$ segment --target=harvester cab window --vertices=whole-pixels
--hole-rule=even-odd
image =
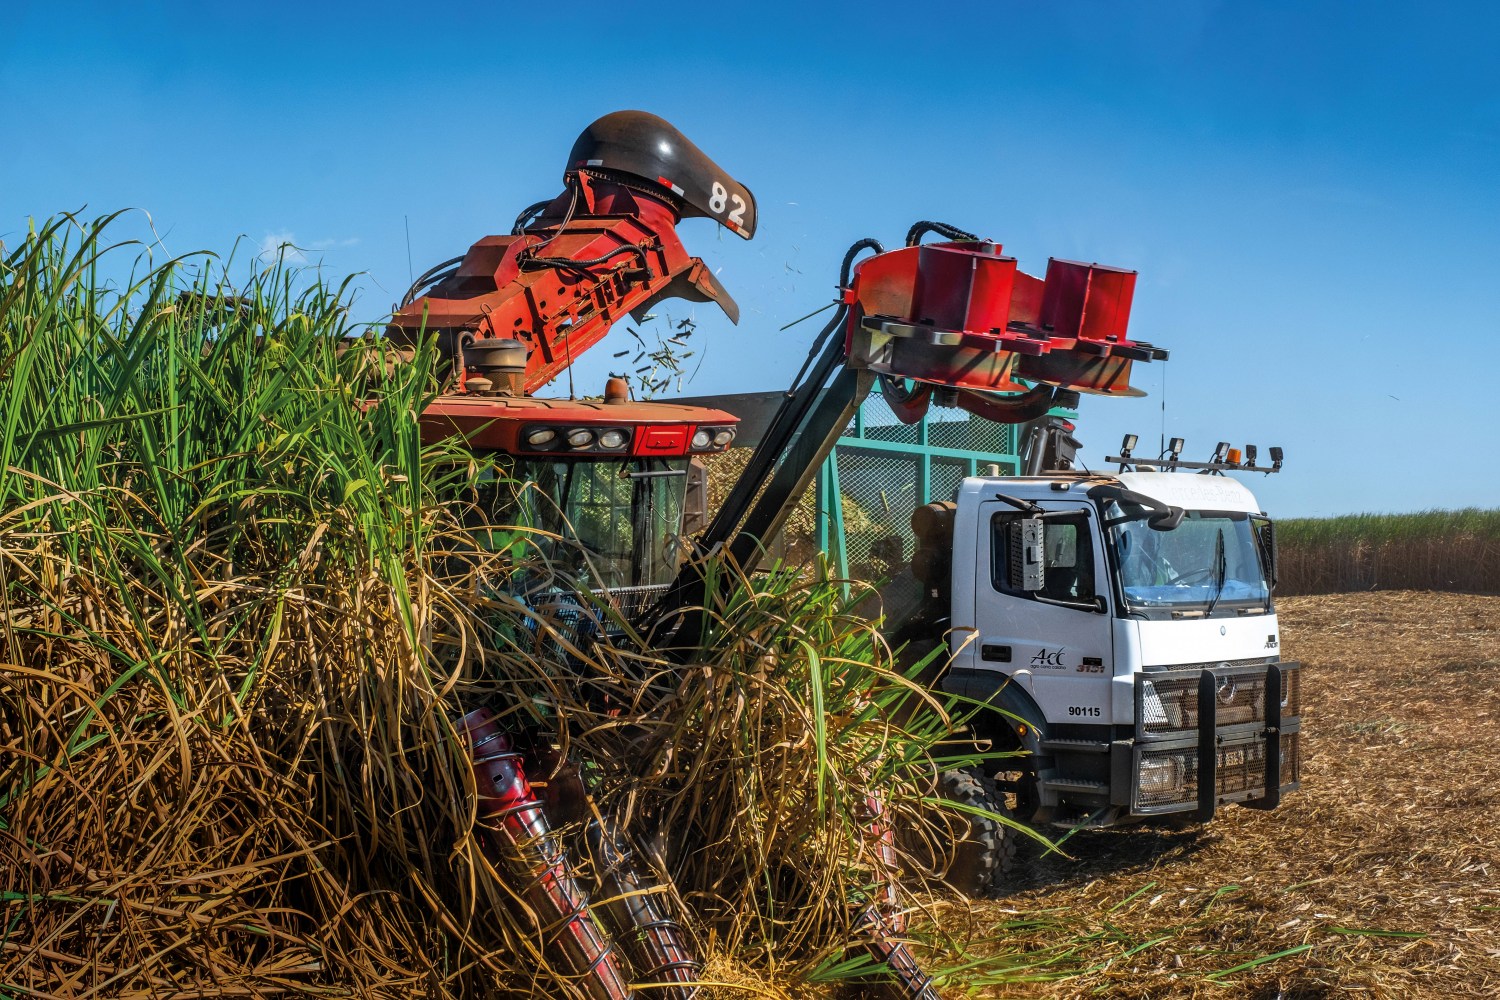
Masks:
[[[541,495],[556,501],[538,508],[536,525],[564,540],[553,544],[549,555],[569,568],[592,589],[659,585],[668,581],[675,572],[686,480],[684,463],[659,460],[611,462],[597,461],[538,462],[532,471]]]
[[[523,559],[529,547],[553,573],[563,575],[589,589],[655,586],[668,582],[677,569],[686,478],[682,462],[657,459],[610,461],[543,460],[499,464],[480,475],[475,503],[468,506],[463,519],[482,547],[494,551],[506,546]]]

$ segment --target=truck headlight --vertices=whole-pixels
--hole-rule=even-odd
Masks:
[[[1168,751],[1153,751],[1142,755],[1137,772],[1137,805],[1141,808],[1168,806],[1191,801],[1196,798],[1196,749]]]

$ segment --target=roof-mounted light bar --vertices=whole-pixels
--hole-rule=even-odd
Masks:
[[[1268,474],[1281,472],[1283,463],[1283,449],[1272,445],[1268,450],[1272,462],[1270,466],[1256,466],[1258,451],[1257,445],[1247,444],[1242,451],[1226,442],[1218,442],[1209,462],[1183,461],[1180,456],[1185,443],[1183,438],[1172,438],[1161,456],[1156,459],[1137,458],[1132,453],[1138,443],[1138,435],[1126,434],[1122,441],[1119,455],[1106,457],[1106,462],[1118,464],[1120,472],[1148,469],[1170,472],[1181,470],[1193,470],[1201,474],[1222,474],[1227,471],[1256,472]]]

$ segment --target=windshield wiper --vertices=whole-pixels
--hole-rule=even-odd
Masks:
[[[1222,527],[1216,532],[1215,561],[1215,569],[1217,581],[1214,594],[1204,614],[1205,618],[1210,617],[1222,594],[1227,578],[1227,560],[1225,540]]]

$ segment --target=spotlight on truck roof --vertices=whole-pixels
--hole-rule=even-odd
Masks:
[[[1168,447],[1168,452],[1172,460],[1176,460],[1180,456],[1185,444],[1185,440],[1180,437],[1175,437],[1170,439]]]
[[[1128,459],[1131,455],[1138,442],[1138,436],[1134,434],[1126,434],[1123,438],[1121,446],[1121,457]]]
[[[1211,464],[1218,464],[1222,463],[1226,460],[1229,448],[1229,443],[1221,441],[1217,444],[1210,460]]]
[[[1246,444],[1244,448],[1245,460],[1245,464],[1249,466],[1254,466],[1257,458],[1257,446],[1253,444]]]

